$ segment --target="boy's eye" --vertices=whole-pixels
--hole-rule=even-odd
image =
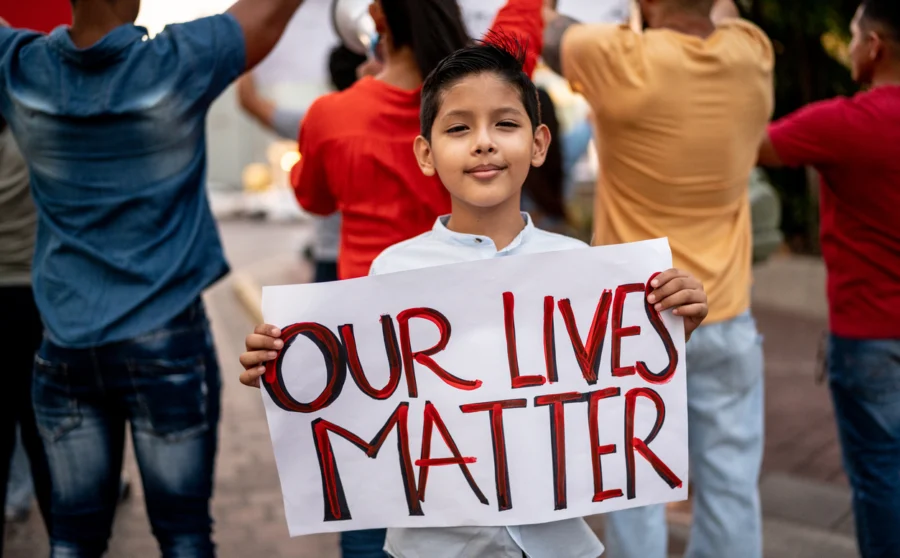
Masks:
[[[517,123],[513,121],[502,121],[497,124],[497,126],[501,127],[518,128],[521,126]]]
[[[457,126],[453,126],[446,130],[446,133],[450,134],[459,133],[464,131],[468,128],[467,127],[463,125],[455,125]]]

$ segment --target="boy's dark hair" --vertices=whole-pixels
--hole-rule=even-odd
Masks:
[[[354,84],[357,80],[356,69],[368,59],[364,56],[356,53],[342,45],[333,48],[329,55],[329,71],[332,83],[337,91],[344,91]]]
[[[422,136],[430,141],[433,125],[440,108],[444,92],[464,78],[484,73],[493,73],[519,91],[521,99],[534,131],[540,123],[540,106],[536,87],[524,70],[525,50],[517,41],[492,34],[487,37],[487,41],[457,51],[443,59],[425,80],[422,91],[420,119]]]
[[[862,21],[865,23],[873,23],[882,27],[885,32],[889,35],[886,39],[891,39],[895,41],[900,41],[900,3],[896,0],[862,0]]]
[[[391,35],[393,49],[409,47],[413,54],[421,77],[427,76],[441,60],[453,52],[471,43],[457,0],[381,0],[381,8]]]

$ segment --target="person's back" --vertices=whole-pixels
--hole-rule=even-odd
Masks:
[[[562,54],[568,70],[579,75],[574,84],[581,87],[597,116],[601,175],[595,206],[595,244],[614,244],[668,236],[676,264],[695,273],[705,283],[711,303],[708,323],[730,319],[749,307],[751,247],[748,183],[756,159],[752,146],[757,145],[772,109],[772,50],[768,40],[761,30],[740,19],[722,22],[712,35],[704,39],[665,29],[648,29],[638,34],[626,26],[598,30],[593,26],[574,27],[566,37],[567,50]],[[589,60],[602,53],[605,62],[591,66]]]
[[[65,346],[82,347],[125,339],[166,321],[228,270],[205,195],[205,113],[214,98],[244,70],[243,44],[237,22],[223,16],[171,27],[150,41],[143,29],[127,25],[118,28],[90,48],[78,49],[63,26],[48,35],[3,33],[2,82],[7,93],[0,96],[0,110],[10,115],[10,124],[29,163],[36,202],[42,210],[34,282],[39,305],[52,338]]]
[[[343,216],[339,262],[339,277],[350,278],[366,275],[373,259],[385,248],[431,228],[436,216],[449,211],[449,197],[438,180],[423,176],[419,170],[411,146],[419,130],[420,92],[403,90],[372,78],[364,78],[349,89],[320,98],[310,108],[302,126],[300,138],[302,161],[295,169],[293,175],[295,185],[308,181],[328,184],[328,196],[306,196],[297,190],[305,208],[326,215],[338,208]]]
[[[760,558],[762,554],[762,524],[758,480],[764,444],[763,363],[761,339],[750,311],[752,248],[749,179],[773,104],[773,47],[763,32],[748,22],[732,19],[714,22],[710,13],[731,0],[639,0],[648,27],[578,25],[573,20],[552,14],[549,60],[591,104],[597,121],[601,173],[596,196],[594,244],[608,244],[668,237],[675,264],[695,274],[703,283],[709,296],[709,317],[686,348],[692,486],[694,490],[694,518],[688,555]],[[605,533],[611,553],[622,558],[664,558],[667,554],[667,530],[664,507],[652,506],[608,514]]]

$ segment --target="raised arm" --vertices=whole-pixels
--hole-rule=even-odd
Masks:
[[[243,30],[246,48],[246,70],[252,69],[268,55],[279,41],[290,19],[303,2],[303,0],[238,0],[228,11],[238,22]]]
[[[715,24],[727,19],[741,18],[740,13],[736,5],[733,0],[716,0],[711,13],[711,18]]]
[[[524,71],[531,77],[543,48],[544,21],[542,15],[542,10],[546,0],[508,0],[497,14],[485,39],[490,42],[493,38],[491,32],[498,33],[502,36],[511,36],[516,38],[522,45],[527,47]]]
[[[543,18],[545,23],[545,27],[543,43],[543,60],[553,71],[560,75],[563,75],[561,53],[562,39],[566,32],[571,26],[579,24],[580,22],[570,17],[559,14],[555,9],[556,4],[555,0],[546,0],[543,10]]]

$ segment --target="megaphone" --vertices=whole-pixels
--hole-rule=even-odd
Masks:
[[[333,0],[332,9],[332,21],[334,29],[344,46],[355,53],[373,58],[378,40],[378,35],[375,24],[369,13],[369,6],[372,0]]]

